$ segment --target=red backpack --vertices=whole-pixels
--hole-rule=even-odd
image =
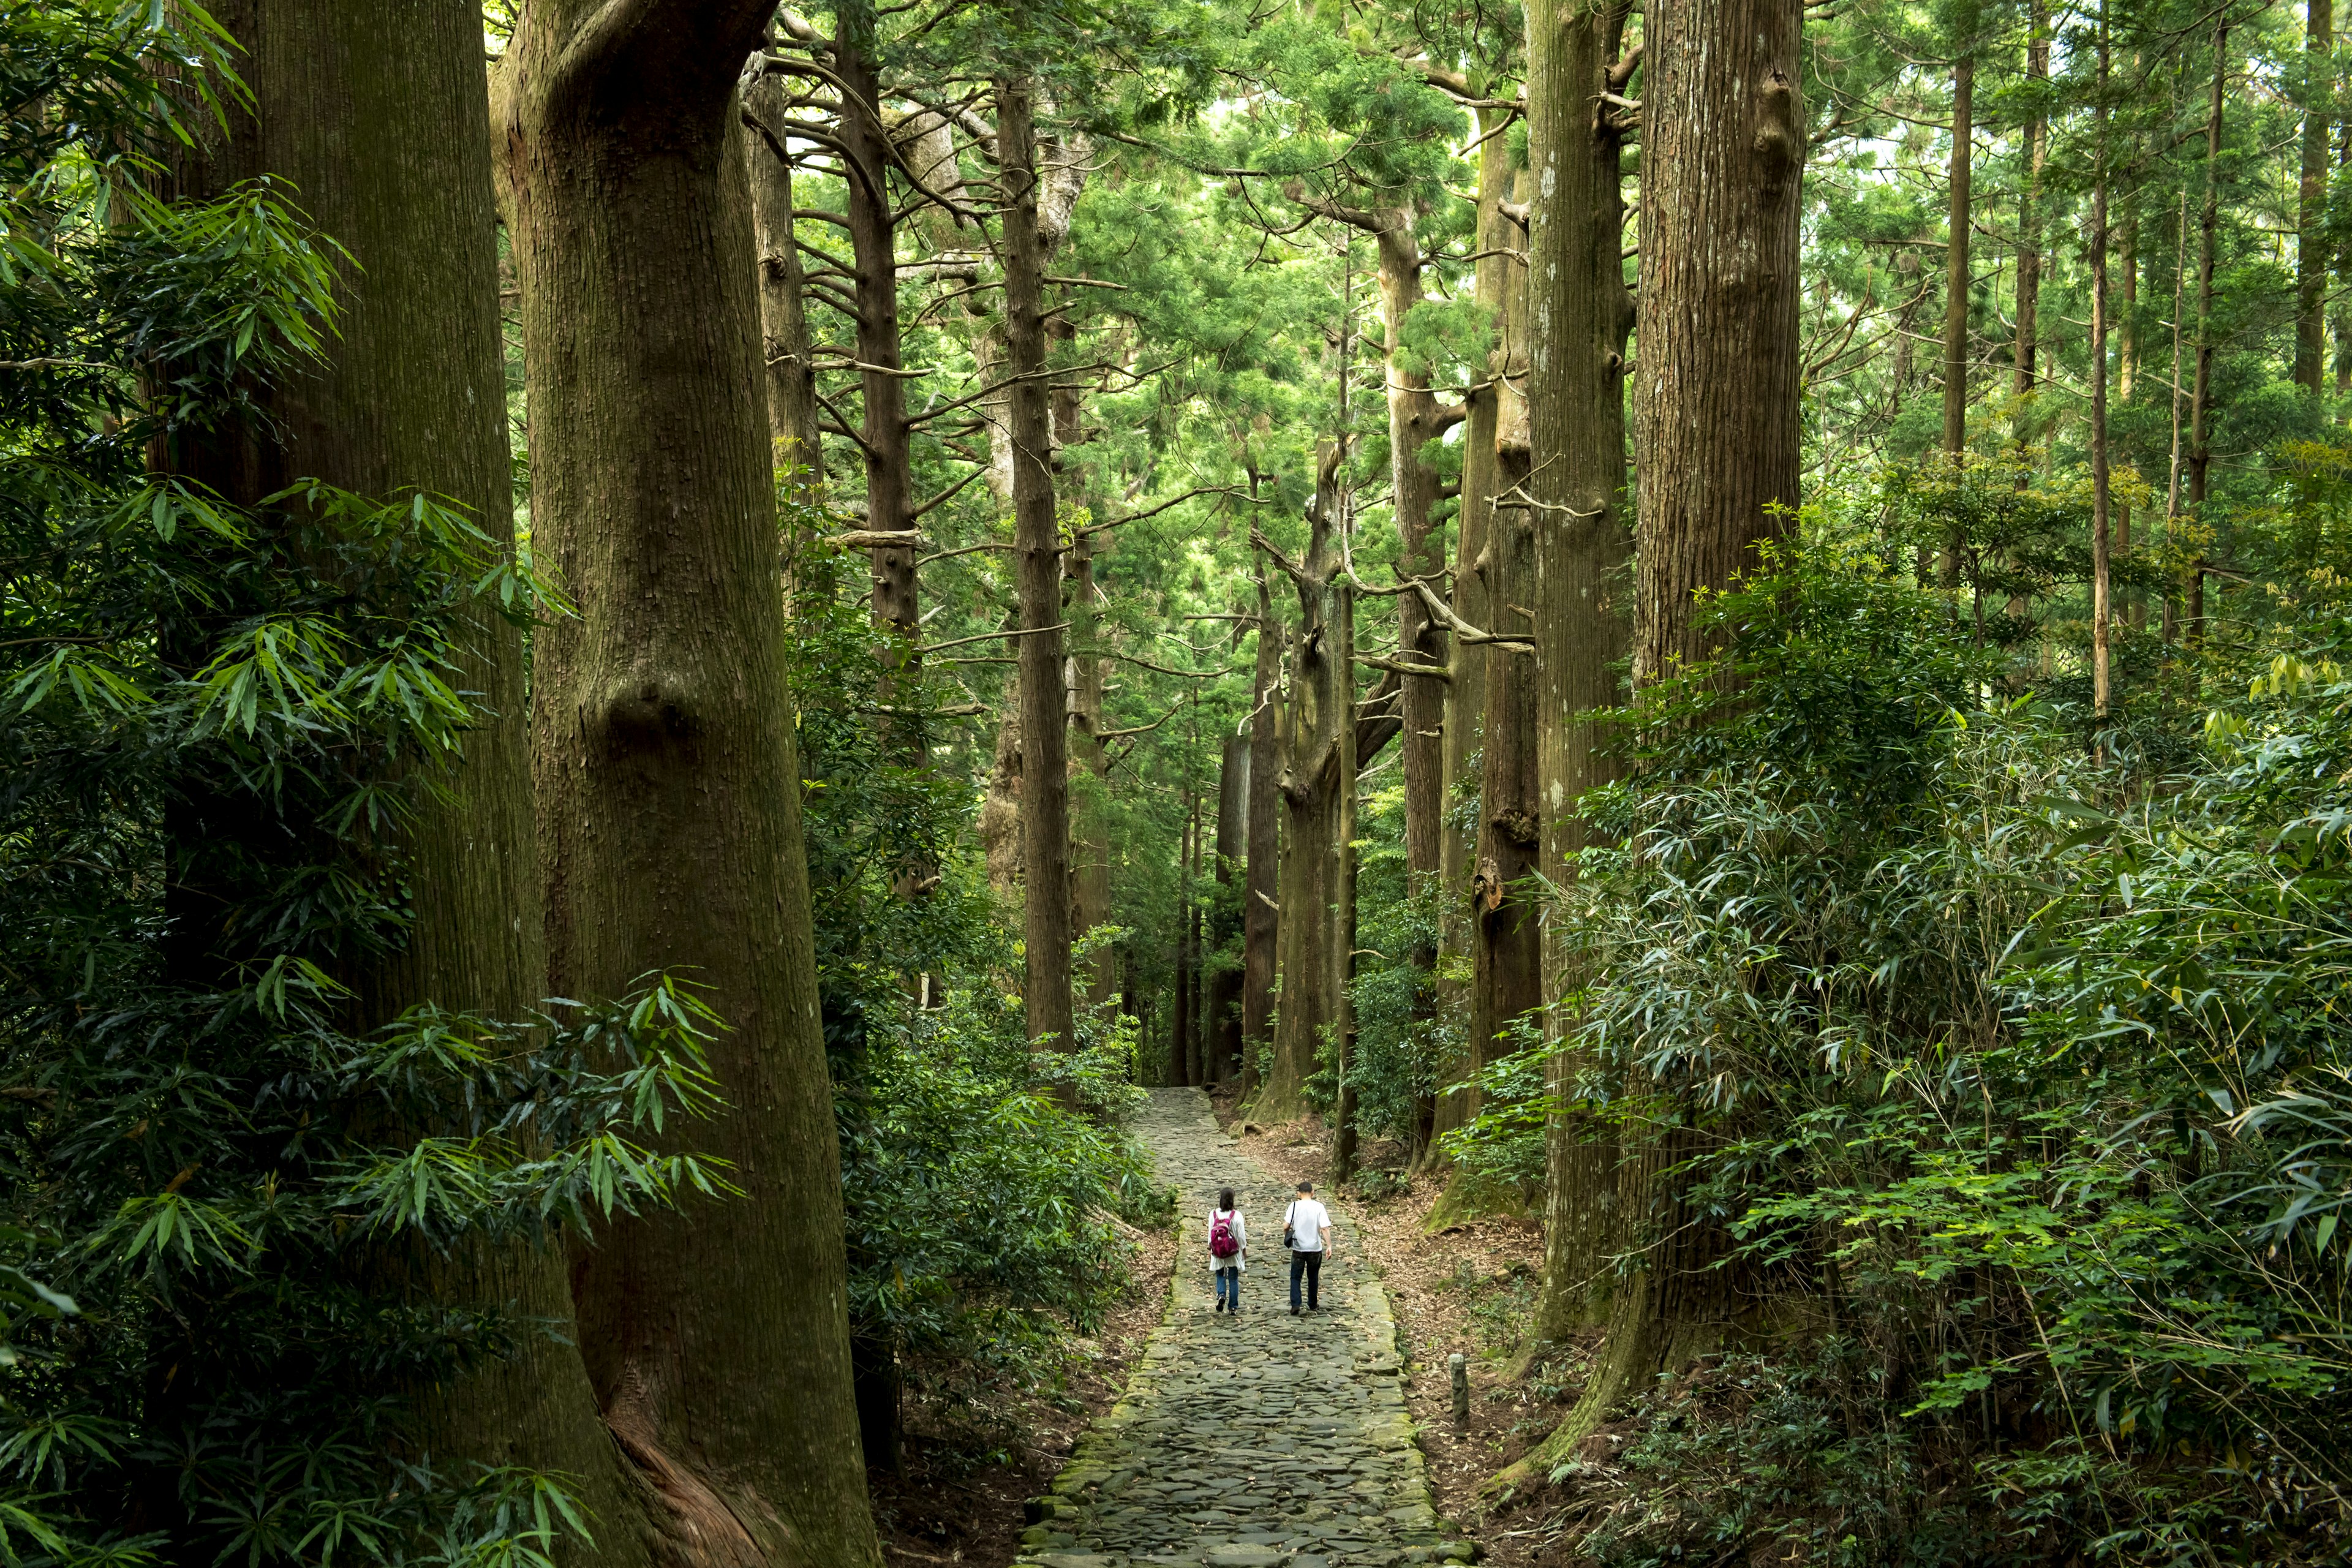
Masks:
[[[1233,1228],[1234,1214],[1229,1213],[1213,1215],[1209,1234],[1209,1248],[1213,1258],[1223,1258],[1235,1255],[1240,1248]]]

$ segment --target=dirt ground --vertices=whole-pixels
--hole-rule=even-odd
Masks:
[[[1379,1142],[1361,1151],[1360,1167],[1392,1173],[1376,1200],[1327,1188],[1328,1152],[1325,1131],[1314,1118],[1265,1129],[1237,1122],[1232,1100],[1219,1099],[1219,1119],[1265,1166],[1292,1180],[1315,1180],[1319,1196],[1349,1216],[1392,1299],[1406,1369],[1404,1385],[1441,1515],[1458,1521],[1481,1546],[1482,1563],[1520,1568],[1560,1561],[1557,1498],[1546,1494],[1495,1507],[1478,1494],[1484,1481],[1539,1442],[1567,1412],[1586,1373],[1582,1360],[1543,1367],[1514,1382],[1509,1363],[1539,1289],[1543,1240],[1534,1219],[1483,1217],[1425,1235],[1423,1225],[1440,1194],[1437,1183],[1406,1177],[1402,1147]],[[1459,1351],[1465,1357],[1472,1394],[1469,1423],[1458,1428],[1453,1419],[1448,1357]]]
[[[1157,1231],[1125,1231],[1125,1243],[1134,1249],[1130,1289],[1095,1338],[1078,1342],[1070,1375],[1061,1387],[1033,1395],[1009,1386],[967,1385],[919,1395],[910,1385],[904,1407],[904,1465],[899,1476],[869,1476],[869,1492],[887,1564],[945,1563],[968,1568],[1003,1568],[1013,1561],[1024,1524],[1024,1501],[1045,1491],[1066,1460],[1076,1435],[1114,1402],[1164,1308],[1177,1232],[1172,1224]]]

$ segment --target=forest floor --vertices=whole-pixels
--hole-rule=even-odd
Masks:
[[[1117,1401],[1164,1310],[1179,1227],[1171,1224],[1156,1230],[1120,1229],[1133,1252],[1128,1289],[1094,1336],[1070,1344],[1064,1377],[1045,1388],[1025,1389],[1010,1378],[948,1384],[925,1379],[922,1368],[910,1369],[903,1406],[905,1438],[901,1473],[869,1476],[869,1492],[887,1564],[953,1564],[960,1568],[1007,1568],[1020,1549],[1024,1501],[1044,1492],[1065,1463],[1078,1434]]]
[[[1315,1117],[1262,1129],[1242,1121],[1231,1093],[1213,1098],[1221,1122],[1261,1165],[1288,1181],[1314,1180],[1319,1196],[1351,1221],[1391,1295],[1405,1365],[1402,1386],[1426,1460],[1437,1513],[1463,1523],[1482,1548],[1481,1563],[1513,1568],[1558,1561],[1559,1497],[1545,1489],[1496,1508],[1479,1494],[1483,1482],[1539,1442],[1571,1406],[1590,1364],[1580,1359],[1514,1375],[1513,1354],[1536,1303],[1542,1267],[1543,1236],[1537,1221],[1512,1217],[1476,1217],[1429,1235],[1423,1226],[1443,1186],[1403,1171],[1405,1150],[1391,1141],[1377,1141],[1361,1150],[1360,1168],[1388,1174],[1372,1179],[1381,1196],[1328,1188],[1329,1140]],[[1461,1428],[1453,1422],[1448,1357],[1464,1353],[1471,1385],[1471,1420]]]

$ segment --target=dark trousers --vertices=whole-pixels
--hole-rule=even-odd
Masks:
[[[1291,1254],[1290,1269],[1290,1299],[1293,1310],[1297,1310],[1301,1304],[1301,1280],[1305,1280],[1305,1305],[1311,1310],[1318,1306],[1319,1276],[1324,1255],[1320,1250],[1311,1251],[1295,1251]]]

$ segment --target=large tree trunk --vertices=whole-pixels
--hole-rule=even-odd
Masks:
[[[1539,672],[1536,658],[1505,650],[1488,658],[1484,695],[1482,767],[1471,901],[1474,975],[1468,1033],[1469,1065],[1473,1072],[1506,1053],[1496,1039],[1511,1023],[1542,1005],[1541,900],[1528,885],[1541,866],[1542,817],[1538,719]],[[1517,606],[1538,607],[1541,590],[1536,560],[1538,510],[1526,500],[1532,466],[1531,431],[1525,389],[1528,372],[1526,270],[1517,268],[1505,287],[1495,445],[1496,502],[1482,553],[1486,593],[1496,632],[1535,637],[1539,630]],[[1582,438],[1622,443],[1622,426],[1606,420]],[[1519,198],[1534,198],[1533,181],[1521,171]],[[1570,613],[1590,619],[1593,613],[1587,600]]]
[[[1802,0],[1652,0],[1645,13],[1640,353],[1634,398],[1641,448],[1639,584],[1633,666],[1637,691],[1716,650],[1696,621],[1696,598],[1757,569],[1759,544],[1787,532],[1799,495],[1801,414],[1798,277],[1803,119],[1798,90]],[[1562,1455],[1656,1372],[1715,1343],[1732,1309],[1717,1230],[1685,1211],[1669,1173],[1696,1150],[1687,1133],[1670,1124],[1631,1130],[1618,1168],[1616,1235],[1650,1242],[1638,1270],[1613,1289],[1605,1342],[1578,1407],[1531,1459],[1538,1468]],[[1557,1167],[1547,1262],[1554,1301],[1572,1300],[1590,1277],[1550,1252],[1549,1237],[1577,1228],[1558,1208],[1563,1188]],[[1572,500],[1580,511],[1601,508],[1598,486]],[[1553,101],[1591,102],[1587,85]],[[1577,704],[1550,696],[1546,709],[1571,712]],[[1549,450],[1538,401],[1537,447]],[[1561,333],[1555,347],[1601,337]],[[1579,824],[1560,835],[1570,846],[1581,840]],[[1547,757],[1546,795],[1556,778]]]
[[[1251,780],[1251,740],[1245,733],[1226,735],[1222,749],[1214,846],[1214,879],[1221,891],[1210,942],[1221,964],[1210,979],[1206,1011],[1211,1041],[1211,1082],[1223,1083],[1233,1078],[1242,1047],[1242,970],[1222,961],[1240,930],[1240,910],[1232,904],[1233,892],[1247,854],[1247,805]]]
[[[1472,780],[1472,759],[1481,745],[1489,655],[1486,646],[1455,638],[1451,643],[1442,752],[1439,892],[1441,900],[1439,1005],[1440,1016],[1465,1019],[1471,998],[1460,982],[1442,979],[1454,959],[1470,953],[1475,939],[1470,902],[1476,852],[1475,832],[1465,833],[1451,824],[1453,795]],[[1496,443],[1498,406],[1508,355],[1497,338],[1484,381],[1466,395],[1452,607],[1467,624],[1489,626],[1488,544],[1497,486]],[[1510,195],[1513,162],[1501,121],[1508,110],[1482,109],[1475,251],[1474,298],[1500,324],[1507,293],[1516,286],[1524,296],[1525,266],[1507,252],[1524,246],[1525,229],[1502,210]],[[1439,1063],[1424,1167],[1442,1165],[1436,1140],[1465,1124],[1476,1110],[1475,1053],[1465,1027],[1464,1046]]]
[[[2332,0],[2306,0],[2306,67],[2310,73],[2304,95],[2297,245],[2298,297],[2294,378],[2315,401],[2322,394],[2325,373],[2324,305],[2329,258],[2326,235],[2327,167],[2333,112],[2332,75]]]
[[[615,15],[595,0],[530,0],[511,47],[507,144],[533,417],[536,541],[580,612],[541,627],[534,647],[534,721],[551,986],[568,996],[618,995],[652,965],[685,969],[728,1026],[709,1046],[727,1115],[671,1136],[728,1161],[743,1196],[687,1213],[622,1220],[572,1260],[580,1344],[608,1426],[657,1497],[658,1555],[678,1564],[878,1564],[853,1405],[836,1142],[818,1008],[784,639],[747,181],[733,99],[737,71],[771,13],[766,5],[653,3]]]
[[[1281,1005],[1265,1080],[1251,1109],[1256,1121],[1271,1123],[1290,1121],[1305,1112],[1304,1085],[1315,1070],[1319,1046],[1343,1026],[1346,947],[1334,922],[1342,906],[1341,876],[1348,854],[1344,795],[1352,800],[1355,740],[1352,616],[1340,578],[1340,449],[1327,442],[1318,453],[1317,484],[1309,512],[1310,543],[1303,561],[1291,562],[1256,536],[1295,582],[1301,618],[1291,644],[1295,660],[1284,723],[1284,752],[1278,786],[1283,810],[1277,950]]]
[[[1044,247],[1038,226],[1039,188],[1032,86],[1005,77],[995,83],[999,144],[1008,202],[1003,226],[1009,373],[1008,406],[1013,447],[1024,751],[1022,818],[1026,871],[1024,889],[1025,1000],[1030,1040],[1062,1050],[1074,1050],[1067,723],[1056,503],[1050,463],[1051,437],[1043,311]]]
[[[1263,563],[1256,571],[1256,647],[1252,710],[1249,719],[1250,754],[1246,837],[1248,861],[1243,915],[1244,963],[1241,1003],[1244,1062],[1242,1093],[1254,1095],[1271,1052],[1278,921],[1280,779],[1282,762],[1282,694],[1279,684],[1284,633],[1275,619]]]
[[[834,54],[843,104],[836,122],[847,165],[845,204],[856,274],[855,340],[859,364],[867,530],[903,533],[915,526],[910,433],[905,408],[896,253],[897,226],[888,174],[893,163],[873,38],[859,32],[873,26],[870,15],[845,7]],[[882,637],[880,698],[894,750],[907,765],[920,766],[928,760],[927,728],[920,718],[920,610],[916,551],[910,543],[871,550],[872,618]],[[900,877],[909,889],[923,872],[910,866]]]
[[[1554,0],[1540,14],[1530,33],[1529,152],[1535,185],[1530,211],[1528,289],[1530,457],[1539,453],[1527,486],[1537,598],[1533,707],[1542,875],[1565,886],[1589,838],[1578,797],[1615,775],[1618,765],[1590,711],[1619,701],[1615,667],[1627,648],[1626,569],[1632,543],[1621,507],[1624,486],[1624,353],[1634,306],[1623,280],[1622,122],[1597,103],[1599,93],[1627,94],[1634,58],[1617,59],[1627,8],[1618,4],[1599,14]],[[1529,1343],[1540,1349],[1594,1320],[1606,1302],[1604,1260],[1614,1247],[1612,1215],[1614,1144],[1598,1120],[1564,1108],[1548,1129],[1545,1289]],[[1564,932],[1553,925],[1542,936],[1542,995],[1563,998],[1580,984]],[[1566,1089],[1589,1070],[1584,1055],[1565,1047],[1577,1020],[1557,1007],[1547,1018],[1555,1089]],[[1490,688],[1502,678],[1499,653],[1490,658]]]
[[[267,174],[297,189],[308,217],[351,256],[338,294],[342,311],[327,363],[267,391],[268,436],[179,454],[231,502],[250,505],[303,477],[387,500],[411,487],[452,499],[500,549],[511,549],[512,516],[487,89],[478,10],[444,0],[402,0],[368,11],[308,0],[237,0],[213,12],[245,52],[236,63],[252,101],[178,164],[192,194],[214,195]],[[364,1022],[380,1023],[415,1003],[518,1018],[546,995],[545,947],[534,839],[522,638],[512,625],[487,613],[474,618],[455,683],[477,706],[462,757],[416,805],[405,838],[413,923],[404,948],[352,974]],[[452,1474],[473,1461],[565,1473],[583,1501],[613,1527],[569,1551],[592,1568],[631,1568],[648,1560],[638,1531],[645,1498],[606,1435],[575,1338],[562,1249],[472,1246],[447,1258],[404,1250],[367,1259],[373,1284],[404,1288],[435,1310],[510,1314],[518,1328],[512,1351],[449,1384],[415,1391],[411,1430]],[[196,1384],[206,1347],[193,1342],[180,1363],[183,1386]]]
[[[787,492],[798,500],[813,500],[822,489],[823,472],[814,364],[804,308],[803,266],[795,241],[791,166],[785,154],[783,92],[780,77],[764,72],[754,78],[743,95],[745,116],[754,132],[748,147],[759,281],[762,349],[773,465],[779,475],[788,475]]]

